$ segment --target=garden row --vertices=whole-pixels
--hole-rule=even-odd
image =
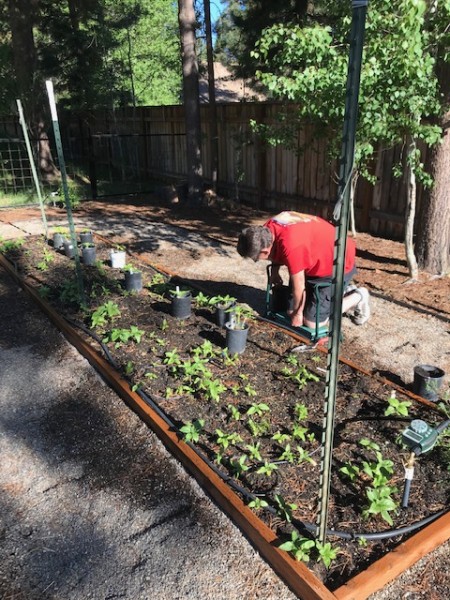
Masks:
[[[403,508],[405,465],[411,457],[411,422],[426,422],[432,430],[446,419],[450,410],[444,397],[434,408],[413,401],[410,396],[343,363],[339,377],[329,525],[332,531],[324,545],[312,536],[317,517],[326,353],[315,348],[303,353],[295,352],[296,341],[282,330],[255,319],[247,308],[233,302],[234,298],[211,297],[148,265],[132,260],[127,267],[116,268],[111,261],[110,248],[105,242],[96,242],[96,259],[92,265],[83,263],[84,299],[80,293],[74,262],[58,245],[36,237],[21,245],[3,243],[3,252],[59,312],[78,326],[82,335],[104,353],[133,389],[153,403],[169,419],[175,431],[205,459],[277,535],[280,546],[299,560],[310,561],[313,571],[333,590],[408,536],[422,520],[447,507],[449,498],[450,439],[444,430],[418,459],[407,504]],[[226,320],[245,331],[248,337],[246,347],[230,346]],[[142,280],[136,291],[126,290],[125,273],[138,270]],[[217,305],[226,300],[230,306],[218,316]],[[404,529],[404,535],[389,536],[391,529]],[[188,299],[188,306],[180,309],[173,304]]]

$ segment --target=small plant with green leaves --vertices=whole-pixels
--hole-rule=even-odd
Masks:
[[[269,477],[277,470],[278,470],[278,466],[276,463],[270,462],[266,459],[263,464],[256,470],[256,473],[264,476]]]
[[[231,445],[235,445],[242,442],[242,438],[238,433],[234,432],[230,433],[226,433],[219,429],[215,429],[216,438],[216,442],[222,449],[224,452]]]
[[[290,523],[292,522],[293,512],[299,508],[295,503],[288,503],[281,495],[277,494],[273,497],[276,503],[277,514],[284,520]]]
[[[226,391],[226,387],[219,379],[215,378],[203,377],[197,381],[197,386],[198,390],[202,391],[206,397],[214,402],[218,403],[222,394]]]
[[[76,306],[80,306],[83,302],[80,291],[79,284],[76,278],[72,279],[66,279],[61,285],[59,291],[59,298],[62,304],[71,304]]]
[[[251,434],[255,437],[261,437],[265,435],[269,432],[270,428],[270,423],[266,420],[256,421],[252,419],[248,419],[247,423],[247,427]]]
[[[133,274],[137,273],[141,273],[141,269],[135,266],[130,263],[129,263],[122,267],[122,270],[127,273]]]
[[[229,419],[232,419],[239,422],[242,417],[241,413],[238,408],[231,404],[228,404],[227,408],[229,412]]]
[[[43,285],[38,288],[38,291],[39,295],[42,299],[46,300],[50,297],[51,293],[51,288],[45,285]]]
[[[195,357],[203,359],[207,359],[212,358],[216,355],[216,351],[213,345],[209,340],[205,340],[202,344],[191,349],[191,354]]]
[[[169,293],[172,298],[183,298],[188,296],[192,293],[190,289],[185,289],[179,288],[181,287],[177,285],[174,289],[171,289]]]
[[[261,462],[263,461],[260,451],[261,444],[262,443],[258,442],[255,444],[249,444],[245,446],[245,449],[248,453],[249,458],[254,461]]]
[[[49,269],[49,265],[54,261],[54,257],[53,253],[44,246],[43,247],[43,256],[42,260],[37,263],[37,268],[42,271],[46,271]]]
[[[408,410],[411,405],[411,401],[406,400],[402,401],[396,397],[396,392],[392,391],[390,396],[387,400],[389,405],[384,412],[384,416],[392,416],[390,415],[408,417]]]
[[[180,431],[183,435],[183,439],[187,442],[195,443],[199,441],[200,437],[204,430],[205,421],[202,419],[196,419],[196,420],[188,422],[180,428]]]
[[[248,503],[248,506],[254,510],[260,510],[268,507],[269,505],[267,501],[257,496],[255,498]]]
[[[248,456],[244,454],[237,459],[230,459],[229,466],[233,474],[238,478],[239,478],[241,474],[249,470],[249,466],[247,464]]]
[[[112,301],[107,301],[107,302],[98,307],[91,315],[91,327],[104,327],[108,323],[112,321],[116,318],[120,317],[121,314],[117,304]]]
[[[116,348],[118,348],[125,344],[127,344],[131,342],[140,343],[143,336],[145,332],[137,327],[138,326],[131,325],[129,329],[123,329],[119,328],[113,329],[107,334],[103,340],[105,342],[114,342]]]
[[[253,403],[248,409],[245,414],[248,416],[258,415],[256,416],[262,417],[265,413],[269,413],[270,411],[270,407],[265,403]]]
[[[169,285],[168,281],[166,279],[163,274],[159,273],[155,273],[146,287],[148,288],[150,294],[156,296],[160,298],[164,296],[167,292]]]
[[[228,307],[236,303],[237,299],[236,298],[229,295],[218,295],[211,297],[209,300],[209,305],[213,307],[221,306],[222,307]]]
[[[297,420],[302,421],[306,420],[308,417],[308,409],[304,404],[300,403],[296,403],[294,409],[294,413]]]
[[[247,326],[247,321],[255,318],[254,312],[246,305],[236,304],[227,309],[226,312],[230,312],[230,319],[227,324],[231,329],[245,329]]]
[[[295,454],[293,450],[291,448],[290,444],[287,444],[284,448],[283,452],[282,453],[279,457],[279,461],[284,461],[293,464],[295,461]]]
[[[385,486],[387,484],[393,473],[393,463],[391,460],[383,458],[379,445],[372,441],[365,438],[358,441],[361,446],[374,452],[376,460],[372,461],[362,461],[362,470],[372,481],[372,485],[376,488]]]
[[[369,502],[368,506],[363,510],[363,517],[367,518],[373,515],[380,515],[389,525],[393,526],[393,521],[390,512],[397,510],[399,505],[393,498],[392,495],[398,491],[397,488],[385,485],[377,488],[366,488],[366,495]]]
[[[297,364],[290,367],[285,367],[281,370],[281,374],[285,377],[293,381],[297,384],[298,389],[303,389],[307,384],[310,381],[318,382],[320,379],[316,375],[312,373],[303,365]]]
[[[330,542],[327,542],[323,544],[320,541],[316,540],[315,545],[316,549],[318,553],[318,561],[323,563],[328,570],[333,560],[335,560],[339,551],[339,548],[333,548]]]
[[[69,234],[69,229],[66,227],[60,226],[56,226],[52,228],[52,233],[55,234],[59,234],[64,236]]]
[[[7,254],[9,252],[11,252],[18,249],[25,243],[25,239],[9,240],[4,240],[0,237],[0,252]]]
[[[206,295],[202,292],[200,291],[194,298],[194,299],[196,306],[200,308],[210,306],[210,297]]]
[[[299,535],[299,534],[295,529],[291,534],[291,539],[285,542],[279,546],[280,549],[285,551],[291,553],[294,558],[298,561],[309,562],[312,550],[316,545],[315,541],[305,537]]]
[[[276,433],[272,435],[272,439],[280,445],[283,446],[283,444],[290,441],[291,440],[291,436],[289,434],[280,432],[281,431],[277,431]]]

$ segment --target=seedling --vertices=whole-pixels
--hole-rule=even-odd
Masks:
[[[253,403],[246,412],[246,415],[250,416],[255,415],[262,417],[265,412],[270,412],[270,409],[268,405],[264,403]]]
[[[292,512],[297,510],[298,506],[294,503],[290,504],[286,502],[284,498],[280,494],[276,494],[274,498],[277,505],[277,511],[278,515],[286,521],[290,523],[292,522]]]
[[[120,311],[117,304],[111,301],[108,301],[102,305],[97,308],[92,314],[91,319],[91,327],[101,327],[106,326],[107,322],[112,321],[116,318],[120,317]]]
[[[241,414],[238,408],[231,404],[230,405],[229,403],[227,407],[230,412],[230,414],[231,418],[237,421],[239,421],[240,420],[242,415]]]
[[[262,443],[258,442],[255,444],[250,444],[245,446],[245,449],[249,452],[249,456],[252,460],[260,462],[262,461],[262,457],[260,453],[260,448],[261,444]]]
[[[216,295],[218,296],[214,296],[209,299],[209,305],[212,306],[216,306],[220,305],[224,306],[228,306],[235,303],[237,299],[229,295]]]
[[[238,477],[244,472],[249,470],[249,466],[246,463],[248,459],[248,456],[244,454],[244,455],[240,456],[239,459],[231,459],[229,462],[230,467],[233,473],[236,477]]]
[[[198,308],[199,307],[205,307],[210,305],[210,297],[204,294],[202,293],[204,292],[199,292],[195,297],[195,302]]]
[[[43,249],[43,259],[37,264],[37,268],[42,271],[47,271],[49,267],[49,264],[53,262],[54,260],[54,256],[52,252],[50,251],[44,246]]]
[[[192,422],[190,421],[180,428],[180,432],[184,434],[183,439],[187,442],[198,442],[203,431],[205,423],[204,419],[197,419]]]
[[[395,391],[392,391],[390,396],[387,400],[389,405],[386,409],[384,413],[385,416],[395,415],[396,416],[408,416],[408,409],[411,405],[411,402],[407,400],[403,401],[397,399]]]
[[[115,342],[115,348],[118,348],[122,345],[131,342],[141,343],[140,342],[145,332],[133,325],[128,329],[113,329],[110,333],[106,335],[103,341],[106,342]]]
[[[233,305],[225,311],[230,313],[230,319],[228,322],[229,327],[232,329],[242,329],[246,328],[246,321],[254,318],[254,314],[252,310],[248,307],[244,305]]]
[[[265,460],[263,465],[262,465],[257,469],[256,473],[259,474],[266,475],[264,476],[270,477],[275,470],[278,470],[278,466],[274,463],[270,463],[269,461]]]
[[[173,297],[177,298],[181,298],[189,296],[191,293],[191,291],[187,289],[182,289],[178,286],[175,287],[177,288],[170,290],[170,295]]]
[[[366,494],[369,501],[369,505],[363,512],[363,517],[367,518],[371,515],[380,515],[389,525],[393,526],[393,520],[389,513],[397,509],[399,504],[391,497],[393,493],[397,492],[397,488],[388,486],[383,486],[378,488],[369,488],[366,490]]]
[[[215,429],[216,437],[216,443],[223,448],[224,452],[230,445],[234,445],[243,441],[239,434],[235,432],[227,434],[219,429]]]
[[[332,561],[336,559],[339,548],[333,548],[329,542],[327,542],[324,544],[317,540],[315,544],[316,548],[318,552],[318,562],[322,561],[326,568],[328,569]]]
[[[291,538],[289,541],[285,542],[278,547],[285,551],[290,552],[297,561],[309,562],[310,558],[311,551],[316,545],[315,541],[305,537],[301,537],[295,529],[291,534]]]
[[[269,506],[268,502],[261,498],[257,497],[256,497],[251,501],[249,502],[248,506],[253,509],[256,510],[266,508]]]

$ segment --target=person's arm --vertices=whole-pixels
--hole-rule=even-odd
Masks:
[[[290,276],[292,288],[292,311],[290,312],[291,322],[292,326],[298,327],[303,325],[303,312],[305,301],[305,277],[304,270]]]

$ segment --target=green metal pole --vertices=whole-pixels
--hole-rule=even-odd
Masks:
[[[354,0],[352,4],[353,12],[350,39],[350,51],[347,78],[346,97],[339,179],[338,198],[333,217],[337,223],[336,230],[330,322],[330,336],[328,348],[324,419],[323,426],[319,510],[316,535],[322,543],[325,543],[327,528],[334,432],[335,410],[342,314],[342,302],[344,283],[344,270],[350,199],[350,183],[353,170],[356,129],[365,22],[368,0]]]
[[[22,105],[20,99],[16,99],[19,115],[19,119],[22,129],[29,159],[33,178],[39,202],[41,212],[45,235],[46,238],[48,238],[48,227],[44,207],[40,184],[34,160],[34,158],[28,134],[26,123],[24,117]]]
[[[74,255],[80,298],[83,305],[85,302],[83,276],[80,261],[77,244],[76,234],[74,222],[67,181],[67,175],[62,145],[54,93],[52,80],[47,80],[46,85],[49,102],[54,133],[62,184],[69,227],[71,240],[74,250]]]

